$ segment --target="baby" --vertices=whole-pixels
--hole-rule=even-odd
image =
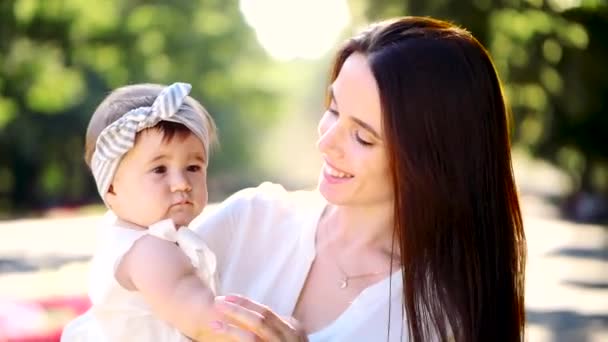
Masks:
[[[149,84],[131,85],[114,90],[98,107],[92,117],[87,130],[85,159],[92,171],[99,192],[110,212],[103,218],[100,245],[92,261],[89,295],[93,305],[86,313],[68,324],[63,333],[61,341],[185,341],[215,338],[210,327],[214,319],[213,310],[216,260],[214,255],[193,231],[186,227],[203,209],[207,203],[206,173],[209,157],[209,150],[216,138],[214,122],[205,109],[195,100],[188,96],[191,86],[184,83],[175,83],[167,87]]]

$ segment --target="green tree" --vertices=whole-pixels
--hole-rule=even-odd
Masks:
[[[0,212],[16,212],[67,202],[99,201],[93,182],[82,159],[84,134],[88,120],[97,103],[113,88],[130,83],[145,82],[169,83],[178,80],[193,84],[193,96],[201,101],[213,115],[220,129],[222,152],[211,160],[210,179],[215,193],[232,190],[242,185],[234,180],[254,177],[255,165],[251,152],[255,147],[246,139],[270,123],[278,102],[274,95],[278,84],[264,77],[272,64],[255,40],[241,17],[237,1],[210,0],[202,1],[181,0],[171,1],[116,0],[98,1],[74,0],[2,0],[0,4]],[[241,172],[246,165],[251,167],[252,173]]]

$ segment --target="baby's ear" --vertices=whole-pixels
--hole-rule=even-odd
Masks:
[[[116,202],[116,194],[114,190],[112,183],[109,187],[105,197],[105,200],[110,208],[111,210],[114,205],[115,200]]]

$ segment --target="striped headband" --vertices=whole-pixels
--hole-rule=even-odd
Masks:
[[[195,111],[178,111],[192,88],[190,84],[177,82],[163,89],[150,107],[140,107],[129,111],[104,129],[100,134],[97,140],[91,163],[92,172],[97,185],[98,192],[104,200],[120,161],[123,157],[134,145],[137,133],[147,128],[153,127],[161,121],[168,121],[183,124],[202,141],[206,155],[208,156],[209,136],[203,116]]]

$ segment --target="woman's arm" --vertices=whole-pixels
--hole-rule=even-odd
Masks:
[[[139,239],[125,255],[116,270],[116,279],[123,287],[140,292],[158,318],[164,320],[184,334],[193,339],[198,340],[213,334],[209,324],[214,320],[214,293],[196,276],[196,270],[191,264],[189,259],[176,244],[153,236],[147,235]]]

